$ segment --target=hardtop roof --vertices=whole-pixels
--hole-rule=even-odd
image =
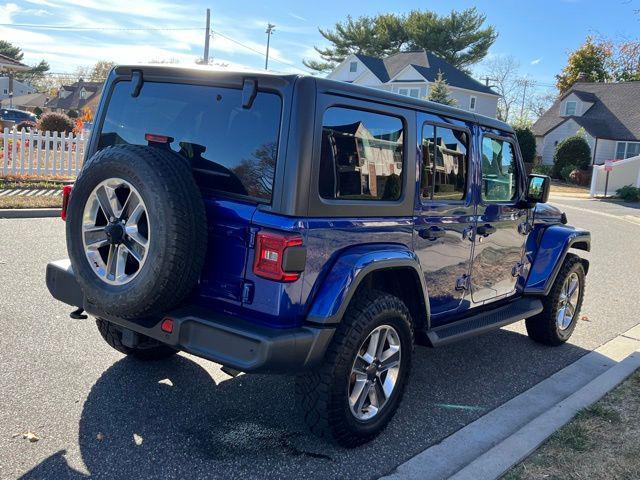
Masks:
[[[312,79],[316,84],[318,90],[330,93],[354,97],[367,101],[372,101],[426,112],[439,114],[461,120],[473,122],[485,127],[497,129],[509,133],[513,133],[513,128],[505,122],[457,108],[425,100],[418,99],[379,89],[307,75],[292,74],[249,69],[243,70],[230,70],[198,65],[189,66],[172,64],[137,64],[133,65],[121,65],[115,68],[117,72],[124,72],[139,68],[148,73],[163,74],[178,78],[183,76],[204,78],[217,77],[223,79],[248,77],[257,79],[260,85],[260,78],[267,78],[271,80],[279,78],[285,83],[294,83],[303,79]]]

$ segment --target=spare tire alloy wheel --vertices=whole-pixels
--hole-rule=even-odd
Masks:
[[[350,410],[357,420],[368,421],[374,418],[383,408],[394,392],[400,371],[401,353],[401,345],[399,335],[393,327],[388,325],[381,325],[372,331],[360,347],[353,364],[349,381],[348,395]]]
[[[140,194],[132,184],[120,178],[109,178],[99,183],[88,197],[84,208],[82,230],[82,238],[86,257],[94,273],[102,280],[111,285],[124,285],[131,281],[141,270],[148,256],[151,234],[151,228],[146,206]]]

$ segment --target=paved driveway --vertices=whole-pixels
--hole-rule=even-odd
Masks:
[[[46,261],[65,257],[63,222],[55,219],[0,220],[0,478],[135,478],[152,477],[175,478],[375,478],[393,470],[397,465],[572,362],[589,351],[639,322],[640,303],[637,282],[640,265],[640,209],[563,197],[556,200],[565,209],[571,223],[593,230],[593,248],[584,313],[589,319],[579,324],[570,344],[554,349],[536,345],[525,336],[522,322],[491,334],[437,350],[418,347],[409,389],[399,413],[381,438],[357,450],[338,449],[307,434],[296,417],[291,378],[243,375],[232,380],[215,365],[184,354],[160,363],[144,364],[126,358],[109,348],[101,339],[92,320],[76,321],[67,318],[70,309],[50,299],[43,280]],[[17,435],[32,430],[42,438],[33,444]]]

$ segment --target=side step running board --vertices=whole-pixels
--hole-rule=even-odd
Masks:
[[[490,331],[535,315],[543,311],[543,306],[541,300],[534,298],[525,297],[496,309],[487,311],[470,316],[449,324],[437,327],[427,332],[427,336],[433,347],[445,345]]]

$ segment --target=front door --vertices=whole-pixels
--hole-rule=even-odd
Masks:
[[[465,294],[470,272],[474,210],[473,195],[470,187],[469,162],[470,131],[462,125],[426,123],[427,116],[418,114],[422,156],[420,182],[420,201],[416,211],[414,239],[415,251],[420,261],[427,286],[433,325],[439,324],[445,313],[461,309],[466,299]]]
[[[522,264],[526,234],[527,210],[519,207],[519,201],[524,191],[524,166],[519,155],[519,151],[513,138],[485,132],[481,139],[481,182],[478,207],[471,277],[472,298],[474,303],[491,301],[506,297],[514,293],[518,278],[522,273]]]

